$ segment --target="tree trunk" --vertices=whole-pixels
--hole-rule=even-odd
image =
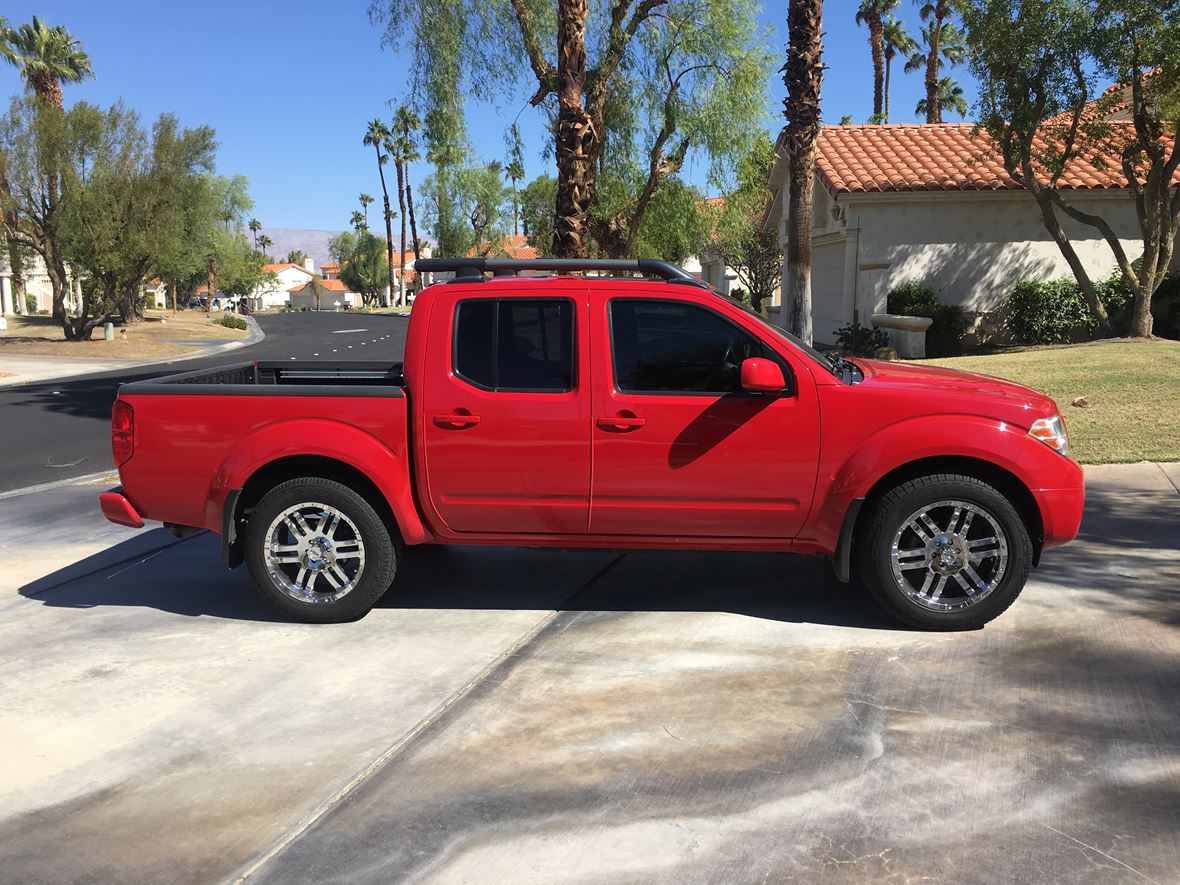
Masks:
[[[811,312],[811,246],[812,204],[817,143],[820,132],[820,98],[823,75],[822,48],[822,0],[788,0],[788,55],[784,70],[788,96],[785,102],[787,119],[786,142],[789,171],[787,270],[784,282],[789,310],[789,323],[792,331],[810,345],[813,338]]]
[[[413,202],[412,197],[412,189],[408,177],[408,171],[407,169],[406,184],[407,204],[411,233],[412,242],[416,261],[420,256],[420,250],[419,241],[417,233]]]
[[[1051,236],[1069,265],[1080,287],[1091,312],[1097,321],[1101,332],[1105,336],[1112,335],[1112,326],[1107,312],[1092,281],[1056,215],[1051,196],[1048,191],[1036,184],[1029,168],[1027,180],[1035,182],[1031,187],[1032,194],[1040,209],[1044,226]]]
[[[926,123],[938,123],[942,122],[938,91],[940,60],[940,41],[942,24],[949,12],[946,0],[938,0],[934,5],[933,17],[929,29],[929,51],[927,55],[925,77],[926,105]]]
[[[516,183],[517,179],[511,178],[512,188],[513,222],[514,222],[513,231],[514,237],[519,236],[519,211],[517,190]]]
[[[400,248],[398,260],[398,274],[400,286],[398,304],[406,303],[405,281],[406,225],[405,180],[405,171],[403,162],[398,159],[397,164],[398,194],[400,215]]]
[[[883,88],[885,72],[883,45],[883,26],[879,13],[873,13],[868,21],[874,78],[873,92],[874,119],[879,122],[884,114],[883,95]]]
[[[394,287],[393,246],[392,232],[391,211],[387,185],[384,176],[380,145],[375,143],[374,145],[377,158],[377,162],[383,197],[384,215],[386,232],[389,290],[389,297],[393,299]]]
[[[884,89],[883,122],[888,124],[890,115],[890,87],[891,65],[891,58],[887,55],[885,59],[884,80]]]
[[[578,258],[587,256],[587,220],[593,185],[591,167],[598,153],[598,133],[593,121],[582,104],[586,72],[585,24],[587,15],[587,0],[559,0],[557,16],[557,75],[558,117],[555,135],[555,149],[558,178],[553,249],[556,257]]]

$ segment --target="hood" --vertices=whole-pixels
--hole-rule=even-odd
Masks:
[[[1014,421],[1029,427],[1038,418],[1058,413],[1057,406],[1050,397],[1031,388],[1006,380],[980,374],[934,366],[899,362],[856,359],[865,374],[864,385],[939,401],[959,400],[971,403],[969,411]],[[961,403],[957,410],[966,410]]]

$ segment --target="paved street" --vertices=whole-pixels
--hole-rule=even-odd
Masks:
[[[244,573],[220,570],[215,539],[205,534],[180,543],[158,529],[136,533],[102,523],[93,502],[101,482],[0,499],[5,580],[0,605],[0,868],[4,881],[529,882],[906,881],[1171,882],[1180,866],[1180,467],[1145,464],[1091,469],[1082,539],[1047,556],[1019,601],[1001,619],[973,634],[928,634],[896,628],[817,560],[771,555],[636,552],[623,554],[444,548],[411,550],[394,590],[359,623],[322,627],[283,623],[255,596]]]
[[[0,466],[0,492],[77,476],[88,475],[111,468],[109,428],[111,406],[119,384],[172,373],[258,360],[290,359],[401,360],[408,318],[393,315],[325,312],[263,315],[256,318],[267,336],[257,344],[212,357],[167,363],[14,387],[0,387],[0,412],[4,417],[0,432],[0,445],[6,454]]]

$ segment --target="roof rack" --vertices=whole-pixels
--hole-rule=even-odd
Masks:
[[[419,272],[454,273],[456,282],[469,282],[484,281],[484,272],[490,272],[497,276],[514,275],[521,271],[553,271],[559,273],[578,271],[600,271],[620,273],[638,273],[658,278],[670,283],[690,285],[706,289],[708,285],[677,265],[658,259],[593,259],[559,258],[523,259],[472,257],[468,258],[422,258],[415,262],[415,270]]]

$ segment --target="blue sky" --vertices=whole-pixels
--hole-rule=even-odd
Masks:
[[[79,99],[106,105],[121,97],[148,122],[164,111],[175,112],[185,125],[211,124],[220,142],[218,161],[222,174],[242,173],[250,180],[256,215],[265,226],[343,229],[360,193],[381,194],[372,152],[360,144],[366,120],[390,114],[385,101],[406,94],[406,62],[380,46],[380,31],[368,21],[368,0],[340,0],[332,4],[299,0],[281,2],[210,0],[201,3],[56,0],[49,6],[8,0],[3,11],[10,23],[26,22],[36,13],[52,25],[64,24],[90,53],[98,80],[64,87],[67,104]],[[825,78],[822,107],[826,122],[837,122],[846,113],[863,123],[871,113],[871,65],[866,31],[854,24],[854,0],[829,0],[825,5]],[[469,106],[469,129],[476,150],[487,159],[504,157],[503,128],[525,103],[524,96],[510,96],[501,107]],[[922,87],[920,74],[905,75],[895,60],[892,122],[912,122]],[[540,114],[527,109],[519,118],[525,136],[527,177],[551,171],[552,158],[541,156]],[[785,51],[785,1],[765,6],[761,20],[776,30],[771,44],[776,53]],[[774,133],[781,127],[784,86],[776,73],[771,78],[766,127]],[[0,71],[0,89],[10,95],[22,89],[15,69],[5,65]],[[918,28],[917,4],[904,0],[898,12],[916,36]],[[975,92],[968,70],[955,71],[972,100]],[[692,168],[687,175],[703,185],[703,168]],[[416,183],[429,171],[424,164],[411,172]]]

